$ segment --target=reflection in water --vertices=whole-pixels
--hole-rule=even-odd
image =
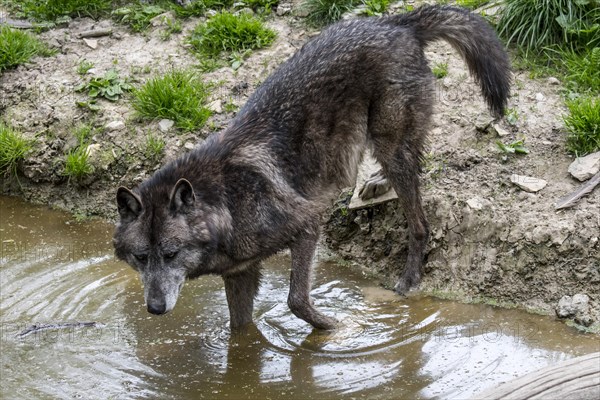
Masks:
[[[467,398],[490,386],[575,355],[598,351],[597,338],[575,332],[550,318],[480,305],[465,305],[423,297],[400,298],[349,268],[323,263],[318,266],[313,294],[317,307],[343,322],[336,332],[319,332],[290,314],[286,304],[289,259],[285,256],[270,259],[255,309],[255,324],[236,334],[229,333],[226,301],[220,277],[206,277],[186,284],[173,313],[158,317],[145,312],[141,285],[134,271],[113,259],[111,243],[112,226],[96,222],[75,223],[64,215],[7,198],[0,198],[1,215],[0,297],[2,361],[1,390],[2,398],[194,399],[199,398],[336,399],[343,395],[376,399]],[[103,324],[92,328],[75,327],[43,331],[19,339],[16,335],[31,324],[93,321]]]

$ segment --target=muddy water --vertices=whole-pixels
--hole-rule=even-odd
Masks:
[[[353,398],[390,399],[469,398],[485,388],[558,361],[598,350],[598,337],[581,334],[550,318],[480,305],[467,305],[425,297],[400,298],[349,268],[323,263],[317,266],[313,295],[318,308],[342,321],[343,327],[332,333],[317,332],[291,315],[285,304],[289,258],[283,255],[269,260],[255,312],[256,325],[232,337],[228,328],[227,308],[221,280],[211,276],[186,284],[174,312],[158,318],[145,312],[140,282],[133,271],[113,258],[111,243],[112,225],[96,222],[76,222],[64,214],[0,196],[2,253],[0,262],[1,362],[1,397],[7,399],[44,399],[67,398],[104,399],[216,399],[324,399]],[[96,322],[96,326],[72,326],[26,332],[33,324]]]

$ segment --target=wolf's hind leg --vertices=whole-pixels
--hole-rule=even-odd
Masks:
[[[292,261],[290,283],[290,290],[288,298],[288,305],[293,314],[319,329],[332,329],[337,325],[335,320],[326,316],[315,309],[310,298],[312,261],[315,252],[318,239],[318,234],[309,237],[300,239],[290,246]]]
[[[240,328],[252,322],[253,302],[259,288],[261,275],[260,267],[260,263],[255,263],[244,270],[236,273],[223,275],[224,282],[230,317],[230,326],[232,330]]]
[[[359,197],[363,200],[367,200],[378,197],[384,194],[392,188],[388,180],[385,176],[382,169],[381,169],[371,175],[365,182],[359,193]]]

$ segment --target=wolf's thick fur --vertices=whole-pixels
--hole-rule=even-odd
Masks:
[[[433,6],[396,16],[352,20],[333,25],[307,44],[288,60],[261,85],[225,131],[209,137],[203,144],[164,167],[133,191],[119,187],[117,198],[120,220],[114,236],[115,254],[141,273],[148,310],[158,315],[173,309],[183,281],[205,274],[218,274],[224,278],[232,329],[252,322],[253,300],[260,285],[260,261],[288,247],[291,251],[291,278],[288,304],[294,314],[318,328],[333,328],[335,321],[313,308],[309,294],[311,287],[311,264],[319,236],[319,218],[341,188],[353,185],[363,152],[369,146],[383,169],[363,195],[377,192],[377,185],[390,184],[398,194],[409,226],[409,247],[406,265],[395,288],[401,294],[419,283],[424,253],[428,238],[428,225],[422,209],[419,191],[419,165],[432,111],[433,78],[422,49],[435,39],[446,39],[464,58],[493,114],[501,117],[509,94],[509,60],[493,31],[483,19],[458,8]]]

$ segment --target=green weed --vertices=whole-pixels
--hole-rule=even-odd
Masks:
[[[193,47],[196,52],[203,56],[214,57],[218,56],[223,52],[242,52],[248,50],[260,49],[271,44],[275,38],[275,32],[267,28],[261,20],[253,16],[246,13],[235,15],[228,12],[221,12],[208,19],[208,21],[198,24],[192,33],[189,42]]]
[[[88,71],[94,67],[94,64],[88,60],[82,59],[79,63],[77,67],[77,73],[80,75],[85,75]]]
[[[133,91],[134,100],[132,104],[135,110],[143,117],[151,119],[160,118],[165,118],[173,120],[178,128],[190,131],[203,126],[211,113],[206,107],[206,101],[210,92],[210,85],[204,83],[196,73],[190,71],[172,70],[163,76],[150,79],[141,87]]]
[[[243,3],[253,10],[259,12],[269,13],[271,11],[272,7],[278,4],[280,0],[243,0]]]
[[[166,22],[167,27],[163,29],[160,33],[160,38],[165,41],[170,39],[172,35],[173,34],[177,34],[181,33],[183,29],[180,21],[171,19],[167,19]]]
[[[448,74],[448,63],[446,62],[440,63],[442,62],[434,64],[434,65],[432,69],[433,74],[436,78],[440,79],[446,77]]]
[[[27,62],[33,57],[39,55],[46,56],[54,54],[47,46],[33,35],[27,32],[16,30],[4,25],[0,25],[0,72]]]
[[[507,108],[505,111],[505,118],[507,122],[511,125],[515,126],[517,124],[519,117],[518,110],[514,108]]]
[[[584,92],[590,90],[600,94],[600,46],[594,48],[589,51],[579,54],[573,51],[565,51],[560,55],[566,68],[566,73],[565,75],[569,88],[574,91]]]
[[[11,175],[16,176],[19,162],[23,160],[26,154],[33,147],[33,142],[24,138],[20,133],[12,129],[0,121],[0,171],[5,175]]]
[[[80,179],[85,177],[93,172],[94,168],[89,159],[89,153],[86,145],[81,145],[71,150],[66,154],[63,175],[66,176],[70,179]]]
[[[360,4],[361,4],[362,0],[305,0],[302,4],[302,6],[307,12],[306,22],[311,26],[316,27],[322,27],[337,21],[340,20],[343,14],[353,9]]]
[[[564,122],[569,132],[566,144],[569,151],[579,156],[591,153],[600,150],[600,100],[596,97],[589,96],[567,101],[566,104],[569,110],[569,115],[563,117]]]
[[[106,15],[111,10],[113,0],[47,0],[43,1],[33,0],[3,0],[2,3],[15,12],[15,16],[22,17],[40,22],[53,22],[65,17],[79,17],[84,16],[96,18]]]
[[[154,161],[159,161],[161,158],[165,147],[165,143],[164,139],[153,134],[149,133],[146,138],[145,155],[147,159]]]
[[[529,150],[524,146],[524,140],[517,140],[510,143],[506,144],[498,140],[496,143],[499,149],[505,154],[529,154]]]
[[[390,0],[361,0],[365,8],[363,14],[370,16],[380,16],[384,14],[387,10],[390,2]]]
[[[117,101],[125,92],[130,91],[132,87],[127,80],[120,77],[116,69],[113,68],[108,70],[103,77],[97,77],[91,78],[89,82],[85,83],[85,82],[76,87],[75,90],[79,92],[87,90],[89,96],[94,99],[101,97],[111,101]]]

